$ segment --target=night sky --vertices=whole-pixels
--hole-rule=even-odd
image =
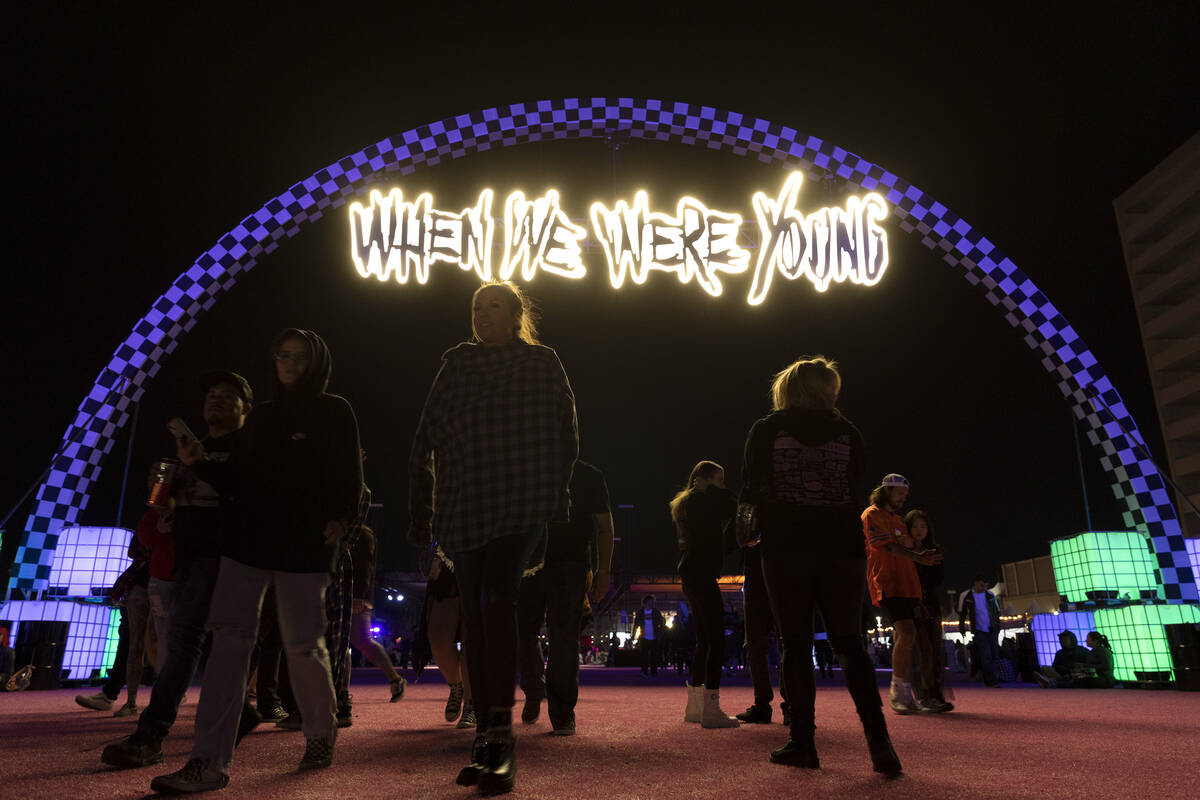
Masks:
[[[44,468],[81,399],[122,338],[172,280],[245,215],[311,172],[388,135],[452,115],[513,102],[576,96],[636,96],[701,103],[768,119],[833,142],[911,181],[964,217],[1025,270],[1078,330],[1109,373],[1159,459],[1161,440],[1111,201],[1187,139],[1197,128],[1194,44],[1200,20],[1195,3],[1088,20],[1031,11],[999,18],[955,10],[952,20],[910,5],[883,17],[871,9],[784,19],[740,7],[718,22],[690,22],[690,5],[623,18],[606,5],[587,20],[386,17],[350,3],[317,19],[255,3],[226,19],[191,10],[157,18],[58,5],[7,25],[7,275],[3,320],[4,403],[0,498],[6,511]],[[1087,528],[1069,408],[1031,350],[975,288],[891,220],[891,266],[878,287],[835,285],[821,296],[806,282],[778,282],[760,308],[744,303],[750,276],[730,277],[721,299],[658,272],[644,285],[610,290],[600,252],[588,254],[589,277],[578,282],[542,275],[528,287],[544,314],[543,341],[558,351],[577,394],[583,456],[606,472],[624,541],[619,569],[671,571],[675,545],[664,505],[698,459],[715,459],[737,487],[745,432],[768,408],[768,378],[798,355],[821,353],[839,360],[845,381],[841,407],[865,434],[871,480],[898,470],[914,483],[909,505],[927,509],[947,550],[948,583],[960,586],[977,571],[1048,553],[1048,541]],[[469,336],[470,276],[443,264],[425,286],[363,282],[349,261],[347,212],[338,208],[266,257],[192,329],[152,383],[140,409],[122,525],[134,525],[144,500],[140,474],[151,459],[172,452],[163,422],[178,413],[201,429],[198,372],[211,367],[233,368],[269,397],[268,342],[285,325],[317,329],[334,352],[333,391],[348,398],[358,414],[369,482],[384,508],[380,533],[383,566],[410,569],[415,559],[406,545],[406,459],[422,402],[443,351]],[[485,187],[537,195],[556,187],[572,217],[584,217],[589,203],[643,190],[665,211],[684,193],[751,220],[750,196],[759,188],[773,196],[786,175],[778,166],[700,148],[633,140],[613,158],[603,142],[575,140],[496,150],[389,180],[408,194],[430,190],[438,208],[462,209]],[[128,435],[111,452],[82,521],[109,525],[116,520]],[[1094,530],[1124,527],[1096,451],[1083,439],[1083,466]],[[800,200],[804,211],[841,201],[810,182]],[[27,504],[6,527],[24,525]],[[16,539],[6,535],[5,563]]]

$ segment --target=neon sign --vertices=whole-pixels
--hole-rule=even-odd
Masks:
[[[541,271],[576,280],[588,274],[581,255],[590,231],[574,223],[564,212],[556,190],[530,200],[519,190],[507,195],[502,214],[503,239],[499,270],[492,269],[497,221],[492,216],[494,193],[485,188],[475,205],[457,212],[434,209],[430,193],[406,200],[399,188],[386,194],[372,190],[368,205],[350,204],[351,257],[360,277],[426,284],[433,263],[450,263],[485,280],[519,278],[529,282]],[[751,198],[760,238],[748,302],[756,306],[764,301],[776,274],[788,280],[806,278],[822,293],[835,281],[871,286],[879,282],[888,266],[887,234],[879,224],[887,217],[887,204],[877,192],[848,198],[844,207],[826,207],[805,215],[796,207],[804,176],[798,172],[790,174],[777,198],[758,192]],[[674,215],[650,210],[648,194],[639,190],[631,203],[619,199],[612,208],[598,201],[590,206],[591,232],[605,254],[611,286],[620,290],[627,278],[641,286],[652,270],[673,273],[681,283],[694,282],[711,297],[724,293],[720,274],[737,275],[750,270],[750,253],[736,241],[743,222],[741,215],[710,209],[694,197],[679,198]]]

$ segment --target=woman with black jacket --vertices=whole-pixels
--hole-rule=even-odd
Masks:
[[[422,412],[410,458],[410,544],[429,548],[435,539],[453,559],[462,607],[465,651],[477,722],[471,761],[457,776],[459,785],[478,785],[482,794],[496,794],[513,789],[516,768],[511,716],[517,665],[517,600],[522,574],[544,542],[548,523],[567,519],[569,482],[578,451],[574,395],[555,351],[538,343],[529,301],[514,284],[490,283],[478,288],[471,301],[474,338],[447,351]]]
[[[820,357],[798,360],[775,376],[772,389],[773,412],[752,426],[745,447],[744,484],[740,502],[756,509],[759,526],[762,568],[772,609],[783,643],[783,680],[789,689],[790,739],[770,754],[772,762],[819,769],[819,760],[814,741],[813,610],[819,610],[864,728],[874,769],[891,778],[900,774],[902,768],[890,743],[873,665],[866,652],[861,635],[861,604],[866,585],[865,558],[859,509],[864,447],[859,430],[835,408],[842,382],[835,363]]]
[[[926,712],[943,713],[953,710],[953,705],[946,700],[944,692],[945,651],[943,643],[943,623],[939,592],[944,579],[944,563],[928,564],[917,561],[915,565],[921,586],[922,596],[914,621],[917,635],[916,643],[920,657],[920,681],[915,673],[907,677],[911,685],[921,687],[918,709]],[[924,511],[913,509],[904,518],[915,552],[939,551],[928,516]]]
[[[719,703],[720,678],[725,651],[724,607],[717,581],[728,546],[725,531],[737,509],[737,498],[725,485],[725,473],[721,466],[711,461],[701,461],[691,471],[687,486],[670,502],[670,511],[677,530],[681,557],[678,567],[684,593],[691,607],[696,629],[696,648],[692,665],[684,722],[700,722],[706,728],[739,727],[739,721],[723,712]]]

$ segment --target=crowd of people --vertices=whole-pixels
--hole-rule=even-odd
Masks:
[[[349,646],[385,672],[393,702],[404,698],[405,682],[370,632],[375,546],[364,519],[363,457],[354,413],[347,400],[328,392],[333,357],[315,332],[288,328],[270,343],[275,399],[259,403],[244,377],[224,370],[202,376],[204,436],[198,436],[178,417],[169,423],[180,463],[167,505],[148,511],[131,546],[134,564],[117,583],[128,659],[97,695],[77,698],[89,708],[113,708],[123,681],[128,699],[117,713],[139,714],[135,732],[103,749],[102,762],[122,769],[156,764],[211,632],[190,757],[181,768],[150,781],[155,792],[187,793],[224,788],[239,741],[264,720],[303,731],[302,771],[331,765],[339,728],[350,725]],[[789,739],[769,754],[771,762],[816,770],[814,630],[826,665],[836,659],[860,718],[873,770],[891,778],[901,773],[861,626],[864,593],[885,610],[895,629],[890,707],[897,713],[949,711],[942,683],[941,555],[928,514],[917,510],[901,516],[910,485],[902,475],[889,473],[866,499],[859,496],[866,456],[861,434],[836,407],[842,380],[834,362],[818,356],[798,360],[774,376],[771,411],[747,432],[740,493],[728,489],[722,465],[700,460],[669,507],[680,549],[679,570],[694,636],[683,721],[714,729],[771,721],[773,696],[768,655],[772,627],[783,652],[779,689]],[[614,530],[602,472],[580,459],[574,395],[556,351],[539,343],[530,300],[511,283],[488,283],[471,297],[471,338],[445,352],[421,413],[409,460],[409,540],[429,563],[422,637],[449,686],[444,719],[476,733],[456,781],[489,796],[512,790],[517,770],[513,717],[518,670],[527,724],[539,718],[543,699],[554,735],[575,734],[581,627],[589,605],[609,593]],[[720,707],[720,685],[726,658],[726,612],[717,583],[723,560],[740,550],[745,566],[745,636],[755,702],[736,717]],[[650,597],[636,615],[645,673],[652,675],[663,662],[668,625]],[[999,629],[994,597],[978,592],[962,599],[975,637],[991,640]],[[145,650],[158,671],[144,711],[136,706]],[[146,647],[146,631],[157,632],[157,647]],[[542,651],[542,625],[548,630],[548,655]]]

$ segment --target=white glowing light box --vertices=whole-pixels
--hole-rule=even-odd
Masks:
[[[95,670],[108,671],[114,663],[117,651],[119,624],[119,610],[112,606],[74,601],[12,601],[0,605],[0,618],[13,621],[12,641],[15,642],[19,626],[26,622],[53,621],[69,623],[62,667],[68,680],[88,680]]]
[[[63,527],[49,575],[48,594],[58,597],[104,597],[115,580],[132,563],[127,554],[133,532],[121,527]]]

